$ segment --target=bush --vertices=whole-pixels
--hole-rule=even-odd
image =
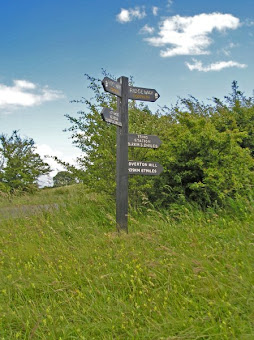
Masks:
[[[165,188],[160,185],[158,186],[163,192],[160,203],[164,205],[184,198],[188,200],[194,201],[203,206],[211,205],[215,203],[222,204],[227,197],[233,197],[245,195],[251,190],[254,179],[253,173],[254,161],[248,148],[242,148],[240,144],[246,134],[235,130],[218,131],[210,119],[206,117],[202,117],[188,113],[179,113],[178,120],[171,128],[166,141],[164,139],[164,146],[160,156],[165,169],[164,179],[163,180]],[[153,196],[159,197],[159,192]]]
[[[203,207],[214,205],[222,206],[227,198],[233,198],[247,195],[251,192],[254,182],[254,138],[254,99],[245,97],[238,89],[237,83],[233,82],[231,95],[225,97],[225,103],[214,97],[214,104],[205,105],[192,97],[180,100],[180,104],[170,109],[166,107],[162,108],[154,114],[144,104],[133,101],[129,103],[129,133],[158,135],[162,142],[161,147],[157,150],[138,148],[129,148],[129,159],[140,161],[157,161],[163,166],[164,172],[159,176],[130,176],[129,183],[129,202],[137,208],[141,204],[151,204],[159,206],[168,206],[176,202],[181,203],[187,201],[197,203]],[[79,159],[81,179],[89,186],[98,191],[104,191],[112,195],[115,193],[116,132],[116,127],[102,121],[100,114],[102,107],[110,107],[116,111],[116,97],[104,92],[100,80],[87,76],[90,83],[89,88],[93,90],[94,96],[92,100],[83,99],[79,102],[86,105],[86,111],[80,111],[78,118],[66,115],[71,125],[68,130],[72,133],[73,144],[80,148],[84,153]]]

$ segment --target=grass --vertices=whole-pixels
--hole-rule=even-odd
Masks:
[[[114,202],[104,196],[88,192],[78,185],[71,188],[40,191],[33,201],[46,202],[45,196],[50,198],[50,202],[62,202],[59,210],[25,218],[0,222],[0,339],[159,339],[188,339],[254,339],[253,319],[254,315],[253,272],[253,244],[254,208],[250,201],[232,202],[228,210],[202,212],[189,206],[175,206],[169,211],[156,211],[152,209],[143,214],[132,211],[129,220],[129,235],[115,233]],[[23,205],[27,202],[23,197]]]
[[[57,203],[63,199],[66,199],[66,192],[70,192],[70,188],[68,189],[61,187],[62,188],[42,189],[41,189],[33,194],[33,195],[28,193],[19,195],[13,196],[9,194],[0,192],[0,208],[13,207],[18,207],[22,205],[29,205]]]

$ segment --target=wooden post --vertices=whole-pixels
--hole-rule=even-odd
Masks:
[[[126,77],[120,77],[117,81],[121,83],[121,97],[117,99],[117,111],[120,112],[121,117],[122,121],[122,126],[117,126],[117,150],[116,173],[116,226],[118,231],[124,231],[128,233],[128,93],[129,95],[128,78]]]
[[[159,147],[161,143],[160,139],[157,136],[149,135],[134,134],[128,135],[128,99],[155,102],[160,96],[155,89],[142,88],[129,86],[127,77],[122,76],[116,81],[107,77],[102,80],[102,84],[105,91],[117,96],[117,113],[108,108],[103,108],[101,114],[104,121],[117,126],[117,144],[116,167],[116,226],[118,231],[124,231],[128,233],[128,173],[132,175],[136,174],[143,175],[159,175],[163,170],[162,166],[156,162],[144,162],[130,161],[132,164],[130,169],[129,167],[128,154],[128,138],[130,146],[152,148],[154,149]]]

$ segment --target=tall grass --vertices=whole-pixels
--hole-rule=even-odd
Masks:
[[[144,214],[131,211],[129,221],[129,235],[115,233],[114,203],[110,198],[85,191],[82,187],[76,187],[41,194],[51,196],[52,201],[61,202],[59,210],[25,218],[5,220],[0,223],[0,339],[183,339],[254,339],[253,323],[254,309],[253,280],[253,240],[254,210],[250,201],[231,202],[228,208],[220,211],[212,209],[205,213],[191,206],[173,207],[167,211],[148,211]]]

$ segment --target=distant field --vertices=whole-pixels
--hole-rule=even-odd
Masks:
[[[0,208],[7,208],[18,207],[24,205],[35,205],[55,203],[62,200],[62,196],[64,196],[66,200],[66,195],[70,195],[71,191],[75,190],[75,186],[71,186],[73,187],[63,188],[62,188],[41,189],[33,195],[29,194],[26,194],[18,196],[13,197],[7,194],[0,194]]]
[[[158,212],[152,209],[141,212],[130,211],[129,235],[115,233],[115,204],[110,198],[86,191],[81,185],[67,188],[43,190],[34,196],[27,196],[9,201],[5,198],[0,198],[0,209],[10,209],[14,207],[56,204],[58,208],[24,216],[0,220],[0,339],[10,340],[15,339],[145,339],[177,340],[184,339],[233,339],[254,340],[254,292],[253,257],[254,237],[254,212],[253,201],[232,202],[228,209],[217,211],[211,209],[205,213],[190,206],[172,206],[170,210]]]

